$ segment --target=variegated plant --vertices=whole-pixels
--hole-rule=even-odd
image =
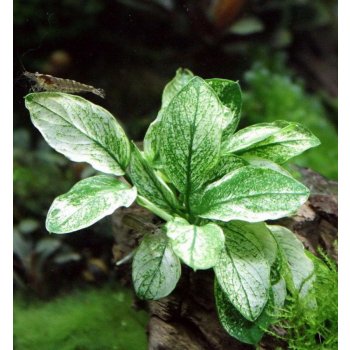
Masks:
[[[174,78],[164,89],[161,108],[157,117],[146,133],[143,151],[129,141],[122,128],[108,111],[80,97],[56,92],[33,93],[26,96],[25,101],[33,123],[52,147],[72,160],[88,162],[97,170],[110,175],[99,175],[80,181],[67,193],[56,198],[48,213],[46,225],[48,231],[55,233],[67,233],[87,227],[122,206],[129,206],[135,201],[162,219],[165,223],[160,230],[145,235],[133,258],[132,275],[137,296],[144,299],[157,299],[165,297],[173,291],[181,275],[181,261],[195,270],[213,268],[215,273],[215,294],[218,314],[223,326],[230,335],[246,343],[257,343],[273,319],[274,310],[283,306],[287,293],[307,294],[312,285],[313,265],[305,253],[303,246],[288,229],[274,225],[266,225],[264,221],[291,215],[308,199],[309,191],[304,185],[297,181],[280,165],[306,150],[319,144],[319,140],[300,124],[283,121],[253,125],[237,131],[241,109],[241,92],[238,82],[222,79],[202,79],[186,69],[179,69]]]

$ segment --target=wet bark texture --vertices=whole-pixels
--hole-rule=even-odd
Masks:
[[[213,291],[213,283],[214,275],[212,270],[194,272],[190,269],[183,266],[181,279],[175,291],[169,296],[160,300],[147,302],[146,306],[150,313],[150,319],[148,327],[149,343],[149,350],[236,350],[255,349],[255,347],[243,344],[230,337],[221,326],[216,313]],[[307,169],[300,169],[302,180],[311,190],[311,195],[309,199],[293,217],[287,218],[274,222],[290,228],[303,242],[306,248],[317,255],[317,248],[321,247],[331,256],[336,259],[337,255],[336,243],[337,235],[337,183],[325,179],[319,175]],[[115,215],[114,227],[117,241],[115,249],[122,256],[126,255],[136,246],[141,234],[125,227],[123,223],[123,214],[141,214],[149,222],[153,221],[151,215],[139,207],[133,207],[124,210]],[[266,336],[261,343],[261,349],[275,349],[277,345],[276,340]],[[130,281],[131,271],[130,264],[120,266],[120,274]]]

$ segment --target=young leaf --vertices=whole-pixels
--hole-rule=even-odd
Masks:
[[[226,125],[224,124],[225,129],[223,133],[223,141],[232,135],[233,135],[239,123],[242,104],[242,98],[241,91],[240,87],[238,83],[230,80],[213,78],[215,79],[206,79],[206,81],[209,85],[215,92],[220,100],[227,109],[225,112],[227,122]]]
[[[257,222],[272,219],[277,219],[283,217],[292,213],[307,200],[310,191],[303,185],[291,177],[268,168],[259,168],[251,166],[245,166],[234,171],[206,187],[203,194],[200,198],[197,197],[192,206],[194,213],[204,218],[226,221],[235,220],[242,220],[250,222]]]
[[[221,287],[230,301],[241,314],[247,319],[254,322],[259,316],[267,303],[270,286],[270,267],[264,255],[264,251],[256,237],[246,230],[242,230],[240,226],[233,223],[231,223],[223,226],[226,241],[225,248],[222,252],[219,260],[214,268],[216,277]]]
[[[133,260],[132,269],[132,277],[135,290],[137,294],[141,299],[156,300],[164,297],[170,294],[176,286],[181,274],[181,264],[178,258],[168,244],[168,239],[163,233],[159,232],[158,233],[146,235],[141,244],[137,250]]]
[[[258,344],[266,330],[275,318],[276,311],[283,306],[286,295],[285,281],[282,278],[280,281],[271,287],[270,297],[268,302],[260,316],[253,322],[250,321],[244,318],[232,304],[220,286],[217,280],[215,280],[214,289],[216,305],[220,322],[228,333],[233,337],[244,343],[253,344]]]
[[[166,224],[166,229],[167,235],[170,239],[174,251],[186,264],[194,269],[207,269],[213,267],[217,262],[221,252],[224,247],[225,237],[221,228],[217,225],[213,223],[201,226],[190,225],[186,220],[179,218],[175,218],[175,220],[171,221]]]
[[[148,162],[152,164],[159,158],[159,148],[158,144],[159,138],[159,128],[162,110],[160,110],[157,117],[149,126],[146,132],[143,143],[144,155]]]
[[[305,253],[304,247],[301,241],[288,229],[284,227],[276,225],[268,225],[269,229],[275,237],[284,261],[282,272],[287,283],[288,289],[292,292],[298,292],[301,296],[306,295],[311,288],[313,283],[314,266],[312,261]]]
[[[136,187],[131,188],[127,185],[112,177],[104,175],[99,175],[82,180],[72,187],[70,191],[56,198],[51,206],[47,215],[46,223],[46,227],[49,232],[58,233],[66,233],[76,231],[89,226],[106,216],[111,214],[118,208],[122,206],[128,207],[133,203],[137,195]]]
[[[203,79],[195,77],[175,96],[164,111],[162,115],[159,132],[160,136],[160,154],[165,173],[178,190],[184,194],[187,211],[190,211],[189,204],[189,197],[195,190],[199,188],[205,179],[206,174],[214,167],[219,158],[220,146],[222,130],[221,130],[223,110],[223,106],[216,96],[212,89],[207,85]]]
[[[159,150],[158,142],[159,140],[159,126],[162,115],[162,111],[167,107],[170,102],[175,96],[194,76],[192,72],[187,69],[180,68],[176,72],[175,77],[165,86],[162,97],[162,105],[157,117],[150,125],[146,133],[144,140],[144,149],[145,157],[148,161],[153,162],[157,158]]]
[[[161,107],[162,109],[168,106],[168,105],[175,96],[194,76],[194,75],[191,71],[187,69],[179,68],[176,72],[176,74],[174,78],[166,85],[163,91],[162,98],[162,105]]]
[[[49,145],[59,152],[63,154],[73,161],[90,163],[96,170],[117,175],[123,175],[125,169],[128,164],[130,155],[130,149],[129,142],[123,130],[112,115],[107,111],[101,107],[90,102],[81,97],[57,92],[42,92],[29,94],[25,98],[25,104],[30,113],[32,122],[40,131]]]
[[[132,142],[131,149],[131,156],[128,173],[133,183],[138,189],[138,194],[146,198],[160,208],[170,212],[177,207],[177,201],[173,192],[162,179],[158,177],[148,163],[143,157],[141,153],[136,146]]]
[[[224,153],[234,152],[239,155],[254,156],[261,158],[270,160],[279,164],[283,163],[308,149],[319,145],[321,141],[307,129],[300,124],[283,121],[276,121],[272,123],[264,123],[251,126],[239,131],[224,143],[223,148]]]

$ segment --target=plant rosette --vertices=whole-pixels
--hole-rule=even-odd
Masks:
[[[283,307],[287,293],[305,296],[312,287],[314,265],[305,252],[302,244],[291,231],[281,226],[264,224],[266,220],[273,220],[293,214],[308,198],[309,190],[281,167],[283,163],[321,142],[309,131],[298,123],[282,121],[252,125],[237,131],[242,105],[241,91],[238,82],[222,79],[202,79],[186,69],[180,69],[164,89],[161,108],[156,119],[149,126],[141,150],[129,139],[115,118],[107,111],[81,97],[59,92],[29,93],[24,99],[33,123],[37,127],[49,145],[73,161],[88,163],[102,174],[81,180],[68,192],[55,199],[47,215],[46,226],[49,232],[61,234],[76,231],[89,226],[123,206],[128,207],[135,201],[163,220],[165,224],[156,232],[146,234],[133,257],[132,276],[136,293],[140,298],[156,300],[169,295],[176,286],[181,274],[181,262],[196,270],[213,268],[215,273],[215,298],[220,321],[230,335],[246,343],[257,344],[274,318],[274,309]]]

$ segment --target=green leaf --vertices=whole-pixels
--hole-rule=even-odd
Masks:
[[[270,286],[270,267],[264,255],[264,251],[256,237],[252,233],[247,230],[242,229],[242,225],[233,222],[222,226],[226,239],[225,248],[222,252],[219,260],[214,268],[217,280],[230,301],[241,314],[248,320],[253,321],[258,318],[267,303]]]
[[[189,204],[189,200],[191,193],[198,189],[206,178],[206,174],[214,167],[219,158],[220,146],[222,130],[221,126],[223,122],[223,106],[213,91],[203,79],[195,77],[175,96],[163,113],[159,131],[160,135],[160,154],[165,173],[170,180],[180,192],[184,194],[187,211],[190,212]]]
[[[156,174],[149,164],[144,158],[134,143],[131,144],[131,156],[128,173],[133,183],[138,189],[138,194],[146,198],[160,208],[166,211],[171,212],[178,207],[177,200],[173,192],[163,180],[159,177]]]
[[[189,82],[194,76],[194,75],[190,70],[182,68],[179,68],[176,72],[176,74],[174,78],[166,85],[163,91],[162,98],[162,105],[161,107],[162,109],[168,106],[168,105],[171,101],[182,88],[189,83]]]
[[[287,295],[286,283],[283,277],[279,281],[272,285],[273,298],[274,302],[274,313],[277,314],[279,313],[280,309],[284,306]]]
[[[204,182],[207,184],[218,180],[229,173],[240,168],[250,164],[246,160],[233,154],[228,154],[220,157],[218,162],[215,166],[215,167],[210,170],[206,177],[207,177],[208,181]]]
[[[244,235],[248,237],[253,235],[259,243],[264,254],[264,256],[268,262],[270,266],[275,262],[277,255],[277,245],[275,240],[267,226],[264,222],[253,223],[249,223],[244,221],[234,221],[230,223],[231,227],[236,227]]]
[[[284,125],[289,123],[282,121],[280,126],[278,123],[280,122],[266,123],[260,123],[255,125],[249,126],[240,130],[223,142],[222,149],[222,153],[228,153],[237,152],[244,149],[248,148],[257,143],[265,139],[281,130]]]
[[[222,125],[226,128],[223,133],[223,141],[227,138],[234,134],[239,122],[242,104],[242,96],[240,87],[238,83],[230,80],[213,78],[215,79],[206,79],[206,81],[209,85],[215,92],[220,100],[227,109],[225,112],[225,119],[227,122]]]
[[[264,168],[268,168],[290,177],[293,177],[286,169],[272,161],[265,159],[253,156],[246,155],[248,156],[243,155],[243,159],[251,165],[255,167]]]
[[[234,171],[228,174],[219,180],[207,186],[200,198],[197,197],[192,211],[200,217],[224,221],[237,220],[242,220],[250,222],[257,222],[272,219],[277,219],[283,217],[292,213],[300,207],[307,199],[310,191],[303,185],[291,177],[268,168],[259,168],[251,166],[245,166]]]
[[[217,224],[212,223],[202,226],[191,225],[185,220],[181,218],[174,218],[176,219],[165,224],[167,235],[170,239],[174,251],[186,264],[194,269],[207,269],[213,267],[217,262],[224,247],[225,237],[221,228]]]
[[[135,290],[137,294],[141,299],[156,300],[164,297],[170,294],[176,286],[181,274],[181,263],[169,245],[167,237],[161,231],[154,234],[150,234],[145,236],[134,257],[132,267],[132,277]]]
[[[226,141],[223,145],[223,152],[226,153],[234,152],[239,155],[254,156],[265,159],[281,164],[312,147],[318,146],[321,142],[311,132],[300,124],[283,121],[276,121],[272,123],[263,123],[254,125],[243,129],[239,131]]]
[[[167,221],[169,221],[173,219],[173,216],[169,212],[164,210],[160,208],[152,202],[150,201],[146,198],[138,195],[137,198],[137,204],[147,209],[164,220]]]
[[[314,266],[312,261],[305,253],[304,247],[301,241],[288,229],[284,227],[276,225],[269,225],[268,227],[276,239],[279,249],[284,261],[283,263],[282,274],[286,281],[288,289],[292,292],[297,292],[302,296],[306,295],[312,287],[314,279]]]
[[[231,303],[229,299],[224,292],[216,279],[214,285],[214,289],[216,305],[220,322],[228,333],[233,337],[244,343],[253,344],[259,343],[265,331],[274,320],[274,315],[278,309],[283,306],[286,295],[285,283],[283,279],[282,279],[276,284],[272,286],[270,293],[270,297],[268,302],[260,316],[253,322],[250,321],[244,318],[239,312]]]
[[[96,170],[117,175],[123,175],[125,169],[128,164],[130,155],[130,149],[129,142],[123,130],[110,113],[101,107],[94,104],[81,97],[57,92],[43,92],[30,94],[25,97],[25,104],[30,113],[32,122],[40,131],[49,145],[59,152],[63,154],[73,161],[90,163]]]
[[[150,125],[146,133],[144,140],[144,150],[145,156],[148,161],[152,162],[158,157],[159,149],[158,143],[159,139],[159,127],[160,121],[162,117],[162,111],[167,107],[170,102],[175,96],[194,76],[190,70],[181,68],[176,71],[175,77],[165,86],[162,97],[162,105],[157,117]]]
[[[46,227],[49,232],[58,233],[66,233],[76,231],[89,226],[106,216],[111,214],[118,208],[122,206],[128,207],[133,203],[137,195],[136,187],[131,188],[127,185],[112,177],[104,175],[98,175],[80,181],[68,192],[56,198],[51,206],[47,215],[46,223]]]
[[[146,132],[143,143],[144,155],[148,162],[152,164],[159,158],[159,148],[158,144],[159,138],[159,128],[161,117],[161,115],[162,109],[158,114],[157,118],[150,124]]]

